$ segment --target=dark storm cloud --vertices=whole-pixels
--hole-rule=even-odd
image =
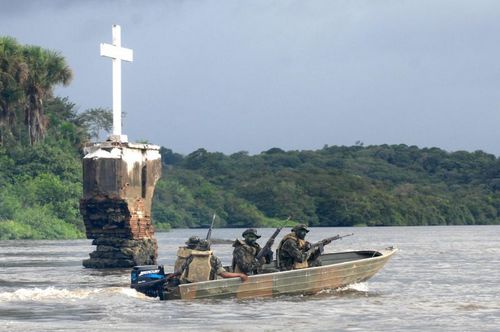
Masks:
[[[99,42],[111,42],[111,24],[121,24],[123,45],[134,49],[134,62],[123,64],[123,107],[127,114],[123,128],[131,139],[144,139],[187,153],[199,147],[226,152],[242,150],[257,152],[276,146],[286,149],[315,149],[327,144],[350,145],[359,140],[367,144],[413,144],[421,146],[436,146],[450,150],[482,150],[500,154],[498,124],[500,120],[500,69],[499,60],[500,1],[416,1],[394,0],[376,1],[191,1],[11,1],[1,10],[0,32],[17,38],[20,43],[35,44],[62,52],[76,73],[72,87],[57,90],[62,95],[67,95],[83,109],[111,105],[111,60],[99,58]]]

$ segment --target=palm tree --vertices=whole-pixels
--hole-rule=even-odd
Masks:
[[[16,108],[23,104],[24,96],[24,92],[23,88],[28,76],[28,68],[22,53],[22,47],[18,44],[14,38],[8,37],[0,37],[0,145],[2,145],[7,135],[11,135],[15,129],[16,113]]]
[[[25,46],[23,50],[23,55],[28,66],[29,74],[24,86],[24,91],[26,96],[25,113],[25,124],[28,128],[30,143],[34,144],[43,138],[45,134],[47,125],[47,120],[44,114],[43,104],[43,100],[53,96],[53,87],[59,84],[68,85],[72,78],[72,72],[62,56],[58,53],[53,51],[43,49],[37,46]]]

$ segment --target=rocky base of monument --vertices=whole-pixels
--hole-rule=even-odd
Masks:
[[[149,216],[144,212],[143,199],[137,199],[131,202],[121,199],[115,199],[101,196],[97,196],[90,199],[81,199],[80,208],[86,228],[87,237],[93,239],[92,244],[97,246],[95,251],[90,254],[90,258],[83,261],[83,266],[90,268],[126,268],[138,265],[155,265],[157,258],[157,243],[154,237],[154,229]]]
[[[87,238],[94,239],[103,238],[132,239],[153,238],[154,234],[154,229],[149,216],[144,211],[144,201],[141,199],[137,199],[131,202],[121,199],[110,198],[105,196],[97,196],[90,199],[82,199],[80,202],[80,211],[83,217],[86,230]]]
[[[135,240],[115,238],[98,238],[93,240],[92,244],[97,246],[96,250],[90,254],[90,258],[83,261],[83,266],[87,268],[127,268],[139,265],[155,265],[157,260],[157,243],[155,239],[145,239]]]

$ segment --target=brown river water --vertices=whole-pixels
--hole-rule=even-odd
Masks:
[[[381,249],[391,245],[400,248],[398,252],[378,274],[368,281],[338,290],[325,291],[313,296],[282,296],[277,298],[246,300],[161,301],[146,297],[129,288],[129,270],[95,270],[82,268],[81,263],[94,248],[89,240],[53,241],[0,241],[0,331],[283,331],[500,331],[500,226],[441,226],[435,227],[329,228],[312,228],[307,238],[312,242],[328,236],[351,233],[355,235],[333,243],[326,248],[326,252],[365,249]],[[176,249],[191,235],[205,236],[206,230],[177,229],[167,233],[158,233],[159,261],[169,271],[174,263]],[[225,265],[231,262],[232,245],[219,244],[212,247]],[[241,235],[242,229],[214,229],[212,236],[219,239],[232,239]],[[260,229],[262,244],[274,229]]]

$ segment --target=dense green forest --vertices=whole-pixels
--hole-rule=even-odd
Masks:
[[[327,146],[315,151],[284,151],[276,147],[256,155],[240,152],[229,155],[199,149],[185,156],[162,147],[163,176],[157,184],[153,205],[153,220],[159,230],[174,227],[200,227],[208,224],[213,213],[218,214],[217,227],[261,227],[278,225],[290,215],[294,222],[305,222],[312,226],[359,226],[500,224],[500,159],[483,152],[449,152],[439,149],[402,145],[357,146]],[[100,132],[111,130],[111,111],[100,108],[81,111],[70,100],[53,96],[54,86],[70,83],[72,73],[60,54],[34,46],[19,45],[13,38],[0,37],[0,239],[55,239],[84,237],[84,229],[78,206],[82,192],[82,145],[98,138]]]
[[[161,151],[164,168],[163,179],[159,182],[153,207],[156,222],[168,223],[175,227],[195,227],[209,220],[210,212],[215,211],[220,217],[224,226],[265,226],[291,215],[295,221],[305,222],[312,226],[372,226],[500,224],[500,160],[493,155],[478,151],[472,153],[461,151],[450,153],[437,148],[421,148],[403,145],[361,146],[328,146],[316,151],[284,151],[276,147],[252,157],[243,151],[227,156],[221,153],[210,153],[202,148],[184,157],[164,147]]]

